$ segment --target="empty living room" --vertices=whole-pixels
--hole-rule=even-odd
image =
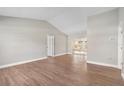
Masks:
[[[124,85],[124,53],[123,49],[124,45],[123,43],[124,39],[124,8],[120,7],[0,7],[0,86],[97,86],[120,86]]]

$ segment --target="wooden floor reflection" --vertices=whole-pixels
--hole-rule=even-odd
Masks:
[[[62,86],[69,85],[124,85],[124,82],[121,77],[120,70],[115,68],[101,66],[97,65],[89,64],[86,63],[86,60],[84,55],[65,55],[61,56],[55,57],[50,57],[46,59],[35,62],[33,62],[16,66],[11,67],[2,69],[0,71],[0,85],[5,85],[9,86],[10,85],[14,85],[18,86],[19,85],[34,86],[45,85],[54,86],[58,85]]]

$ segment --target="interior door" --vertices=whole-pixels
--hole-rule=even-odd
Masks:
[[[55,39],[53,35],[48,35],[47,38],[47,56],[54,56],[54,41]]]

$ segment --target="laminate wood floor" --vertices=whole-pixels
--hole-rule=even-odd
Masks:
[[[40,61],[34,62],[29,63],[15,66],[2,69],[0,69],[0,85],[7,85],[5,86],[13,85],[17,85],[15,86],[22,85],[31,86],[48,85],[52,86],[59,85],[61,86],[66,85],[124,85],[124,81],[122,80],[120,70],[115,68],[100,66],[99,65],[87,64],[86,63],[85,57],[81,55],[62,55],[64,56],[53,57],[55,58],[50,57],[46,59]]]

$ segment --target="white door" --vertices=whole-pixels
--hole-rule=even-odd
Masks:
[[[54,36],[52,35],[48,35],[47,38],[47,56],[54,56]]]

